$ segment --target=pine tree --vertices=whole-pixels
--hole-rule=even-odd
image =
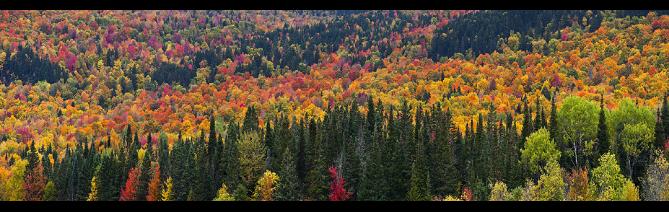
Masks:
[[[193,165],[194,177],[191,183],[191,188],[193,192],[193,195],[191,195],[191,200],[200,201],[206,200],[210,200],[212,195],[216,191],[210,191],[210,176],[208,172],[208,161],[206,157],[206,150],[204,136],[204,132],[201,132],[201,136],[199,140],[194,143],[193,157],[194,161]]]
[[[555,138],[557,143],[562,143],[557,140],[558,125],[557,118],[557,107],[555,102],[557,97],[556,96],[558,95],[554,94],[553,93],[551,100],[551,105],[550,124],[550,136],[554,138]]]
[[[431,198],[430,187],[429,170],[427,170],[427,165],[424,156],[423,144],[420,142],[418,142],[416,148],[415,158],[414,162],[412,166],[412,173],[410,183],[410,189],[407,195],[408,200],[413,201],[429,201]]]
[[[220,140],[217,135],[215,126],[215,122],[214,113],[212,112],[210,116],[209,137],[208,135],[207,149],[205,158],[208,165],[207,169],[207,173],[211,175],[213,181],[212,183],[208,183],[209,187],[207,192],[206,199],[212,199],[216,196],[216,191],[220,188],[223,181],[223,176],[220,170],[220,163],[219,161],[222,155],[221,151],[223,150]]]
[[[158,140],[158,146],[157,150],[158,158],[158,163],[160,166],[162,171],[161,172],[160,177],[161,181],[162,181],[166,180],[170,172],[170,155],[168,143],[167,139],[167,135],[163,133],[161,133]]]
[[[654,145],[655,149],[662,149],[664,146],[665,138],[666,131],[665,133],[664,128],[662,124],[662,117],[659,109],[658,109],[656,114],[655,133],[655,143]]]
[[[242,127],[242,132],[254,131],[258,131],[258,114],[257,114],[255,106],[250,106],[246,112],[244,121]]]
[[[447,111],[443,122],[442,129],[441,138],[439,142],[439,160],[442,163],[436,168],[440,170],[439,171],[443,170],[443,173],[440,186],[435,187],[435,192],[441,192],[438,194],[445,195],[457,195],[460,187],[460,175],[458,170],[456,167],[456,157],[454,147],[454,142],[452,137],[451,132],[458,129],[452,129],[451,120],[451,116],[450,111]]]
[[[136,188],[136,198],[141,201],[145,200],[148,192],[148,185],[150,180],[151,174],[151,157],[152,153],[151,142],[151,135],[149,132],[147,139],[147,149],[146,149],[140,165],[140,172]]]
[[[352,198],[356,199],[356,192],[359,190],[361,178],[361,167],[360,152],[358,147],[361,141],[360,133],[362,133],[361,127],[362,127],[361,121],[362,119],[361,115],[358,110],[358,106],[356,101],[353,101],[353,103],[350,107],[347,116],[347,133],[345,134],[346,138],[342,143],[343,147],[340,154],[344,157],[341,165],[342,167],[342,173],[345,178],[349,180],[347,185],[348,191],[352,192]],[[397,185],[397,187],[402,187],[402,185]]]
[[[297,162],[296,166],[298,180],[298,184],[300,188],[300,191],[304,191],[304,185],[306,181],[307,170],[306,157],[307,151],[306,147],[305,124],[305,119],[296,124],[296,136],[298,152],[297,153]]]
[[[669,138],[669,105],[667,102],[667,98],[669,98],[665,96],[663,99],[662,104],[662,122],[664,126],[664,136],[668,138]]]
[[[606,118],[604,106],[603,95],[600,95],[600,107],[599,120],[597,136],[597,142],[598,140],[597,147],[597,154],[599,154],[594,157],[598,158],[598,156],[603,154],[607,152],[609,150],[610,146],[609,141],[608,128],[606,122]]]
[[[241,180],[240,176],[239,155],[238,144],[237,139],[239,138],[238,133],[238,126],[235,122],[228,125],[228,132],[226,136],[224,147],[224,154],[221,161],[224,173],[224,180],[226,185],[237,185]]]
[[[170,155],[170,159],[171,171],[170,175],[173,180],[173,194],[174,200],[185,200],[187,195],[190,183],[190,179],[188,169],[188,163],[187,159],[188,149],[187,145],[182,141],[180,135],[179,138],[174,144],[173,150]]]
[[[669,97],[669,93],[668,92],[666,96],[662,98],[663,101],[660,109],[658,109],[662,111],[660,113],[658,110],[658,122],[656,125],[656,130],[658,135],[656,137],[656,145],[660,147],[660,148],[664,148],[666,144],[667,140],[669,140],[669,105],[667,102],[667,98]]]
[[[279,169],[279,173],[280,178],[277,190],[277,200],[284,201],[296,201],[300,199],[299,191],[298,180],[296,172],[296,165],[293,154],[291,153],[290,148],[286,148],[284,151],[281,165]]]
[[[127,126],[126,133],[124,137],[124,141],[123,146],[127,148],[131,145],[132,141],[132,131],[131,126],[129,123]]]
[[[523,142],[529,134],[530,134],[534,131],[532,121],[531,113],[531,109],[528,105],[527,103],[527,99],[524,99],[523,102],[524,114],[523,118],[522,135],[521,134]]]
[[[310,132],[309,136],[314,139],[310,143],[310,147],[312,154],[310,154],[313,161],[311,161],[312,166],[308,171],[306,178],[307,193],[307,197],[312,200],[325,200],[327,196],[327,191],[328,187],[326,171],[327,171],[327,166],[325,160],[325,156],[323,148],[319,140],[320,140],[315,123],[312,119],[309,129],[313,132]]]

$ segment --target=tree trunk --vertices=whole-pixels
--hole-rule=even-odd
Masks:
[[[630,179],[631,177],[632,179],[632,173],[631,160],[629,154],[626,154],[627,160],[627,165]]]
[[[580,168],[578,160],[578,155],[576,142],[573,142],[573,146],[575,158],[575,163],[577,168]]]

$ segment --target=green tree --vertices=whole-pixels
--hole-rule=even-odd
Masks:
[[[296,162],[294,159],[294,155],[291,153],[290,148],[285,148],[279,172],[280,177],[277,189],[277,200],[288,201],[296,201],[300,199],[299,193],[298,180],[296,170]]]
[[[668,100],[669,93],[667,93],[663,99],[662,109],[661,116],[662,122],[664,127],[665,137],[669,137],[669,105],[667,102],[667,98]]]
[[[606,115],[604,106],[603,95],[601,95],[600,100],[600,108],[598,125],[597,138],[597,156],[598,156],[608,151],[609,149],[610,144],[607,124],[606,121]]]
[[[527,141],[524,145],[524,147],[521,151],[521,161],[528,167],[532,174],[537,174],[540,172],[540,168],[544,166],[551,161],[558,161],[561,154],[553,140],[550,138],[549,131],[543,128],[531,134],[527,137]]]
[[[593,169],[591,173],[592,177],[590,183],[595,196],[599,200],[625,200],[629,193],[635,189],[630,189],[635,186],[631,181],[623,176],[619,165],[614,154],[606,153],[599,158],[599,166]]]
[[[648,127],[654,126],[655,122],[654,115],[649,108],[637,106],[631,99],[624,99],[619,102],[617,109],[611,111],[608,117],[609,135],[611,135],[614,141],[612,150],[619,157],[618,161],[626,161],[625,155],[626,155],[622,139],[625,126],[626,125],[644,124]],[[636,167],[640,170],[634,172],[643,173],[642,167]],[[641,154],[645,157],[649,155],[649,152],[644,152]],[[630,170],[625,170],[625,173],[630,173]],[[623,167],[627,169],[628,165]]]
[[[586,146],[589,142],[591,144],[596,139],[597,127],[597,107],[591,102],[579,97],[571,96],[564,99],[563,104],[557,115],[558,129],[558,134],[562,143],[562,152],[566,155],[563,155],[571,160],[567,167],[575,167],[579,168],[583,165],[589,163],[590,158],[586,157],[588,153]]]
[[[239,131],[239,127],[236,123],[232,123],[228,125],[228,127],[224,147],[224,154],[221,160],[221,167],[223,167],[225,181],[226,185],[238,185],[241,179],[240,160],[240,153],[238,147]]]
[[[551,137],[556,139],[558,142],[559,144],[558,135],[558,128],[559,124],[557,120],[557,106],[555,101],[556,101],[557,96],[555,93],[552,95],[551,102],[550,123],[550,135]]]
[[[242,132],[257,131],[259,130],[258,124],[259,124],[257,111],[256,110],[255,106],[250,106],[247,110],[245,114],[245,118],[243,122],[242,128]]]
[[[636,176],[633,174],[634,168],[641,154],[647,152],[651,149],[654,138],[654,132],[643,123],[633,124],[635,125],[626,124],[621,134],[621,142],[626,158],[628,172],[630,177]]]
[[[534,189],[534,193],[536,200],[543,201],[560,201],[565,199],[565,183],[563,179],[562,172],[557,160],[550,160],[543,169],[543,173],[540,177]]]
[[[56,189],[54,184],[53,181],[48,181],[45,187],[43,196],[42,200],[47,201],[55,201],[57,197]]]
[[[416,143],[416,153],[414,162],[412,166],[412,172],[410,182],[410,189],[407,195],[408,200],[413,201],[427,201],[431,200],[429,170],[427,170],[427,166],[423,152],[423,146],[421,142]]]
[[[239,164],[241,173],[241,177],[244,183],[247,188],[255,183],[262,173],[265,168],[266,151],[266,147],[261,141],[258,134],[255,132],[243,132],[239,140]]]

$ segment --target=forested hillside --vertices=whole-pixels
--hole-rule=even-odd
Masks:
[[[669,200],[669,15],[664,11],[201,11],[4,11],[0,11],[0,164],[0,200],[134,201],[325,200],[339,201],[390,200],[480,200],[573,200]]]

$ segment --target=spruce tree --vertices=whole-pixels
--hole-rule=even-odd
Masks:
[[[146,200],[146,196],[148,191],[148,185],[151,175],[150,170],[151,172],[151,161],[152,149],[150,148],[151,144],[151,134],[149,133],[147,137],[146,149],[140,165],[140,172],[139,179],[136,190],[136,199],[142,201]]]
[[[255,106],[251,106],[247,109],[242,127],[242,132],[255,131],[259,130],[258,129],[258,115]]]
[[[416,146],[415,158],[414,162],[412,166],[412,173],[410,181],[410,187],[409,191],[407,195],[407,199],[411,201],[427,201],[431,200],[430,187],[429,171],[427,168],[427,163],[424,154],[423,144],[419,141]]]
[[[667,97],[666,95],[663,99],[662,110],[661,115],[662,119],[661,117],[664,126],[665,138],[669,138],[669,105],[667,102]],[[667,94],[668,96],[669,94],[669,93]]]
[[[523,115],[524,113],[523,120],[522,132],[521,136],[523,141],[525,141],[526,137],[534,131],[532,121],[531,113],[531,109],[528,105],[527,103],[527,99],[524,99],[523,102],[523,106],[524,110]]]
[[[221,167],[223,167],[225,184],[228,185],[238,185],[241,179],[240,176],[239,153],[238,146],[239,130],[238,132],[239,126],[235,123],[231,123],[228,128],[228,132],[226,136],[224,147],[224,153],[223,157],[221,161]]]
[[[662,117],[659,108],[656,113],[655,133],[655,143],[654,145],[655,149],[661,149],[664,147],[665,137],[666,132],[664,130]]]
[[[560,143],[558,139],[557,141],[558,124],[557,119],[557,114],[556,97],[557,99],[556,94],[553,94],[551,100],[551,104],[550,123],[550,130],[549,130],[551,138],[555,138],[557,143]]]
[[[298,180],[296,170],[297,172],[296,162],[293,155],[290,150],[290,148],[285,148],[282,159],[280,168],[278,173],[280,177],[278,186],[277,191],[277,200],[284,201],[295,201],[300,200]]]
[[[603,95],[600,95],[600,108],[599,119],[597,135],[597,152],[595,157],[598,158],[600,154],[601,155],[609,151],[610,146],[609,142],[608,127],[607,127],[605,111],[603,99]]]
[[[326,200],[327,198],[328,185],[327,166],[325,159],[324,149],[322,143],[320,142],[321,138],[321,134],[317,134],[318,130],[316,124],[313,119],[310,123],[309,131],[310,145],[310,156],[311,160],[309,168],[307,175],[307,180],[306,184],[307,188],[307,197],[312,200]]]

